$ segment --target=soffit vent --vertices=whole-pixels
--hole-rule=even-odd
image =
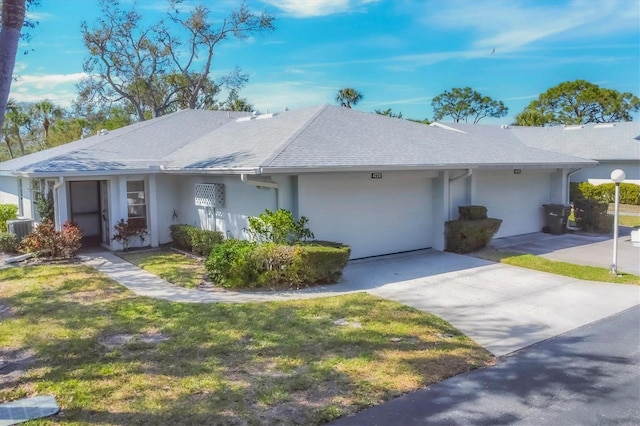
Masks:
[[[211,208],[224,206],[225,202],[225,193],[224,184],[215,184],[197,183],[195,186],[195,205],[199,207],[209,207]]]

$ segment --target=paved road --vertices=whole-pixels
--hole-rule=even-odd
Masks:
[[[496,366],[470,372],[445,381],[335,422],[334,426],[363,425],[371,426],[452,425],[634,425],[640,424],[640,306],[628,310],[501,358]]]

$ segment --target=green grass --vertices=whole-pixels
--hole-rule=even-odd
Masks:
[[[479,257],[489,260],[529,269],[541,271],[583,280],[640,285],[640,277],[632,274],[627,274],[623,273],[616,276],[610,274],[609,269],[597,267],[581,265],[558,261],[548,260],[548,259],[530,254],[485,249],[475,254]]]
[[[53,394],[62,409],[62,416],[43,419],[38,424],[293,424],[317,425],[453,376],[494,362],[490,354],[438,317],[363,293],[297,301],[236,304],[193,304],[165,302],[137,296],[86,266],[43,265],[0,269],[0,357],[6,362],[30,350],[34,360],[17,379],[5,375],[11,368],[0,369],[0,403],[31,395]],[[336,325],[338,319],[345,319],[347,325]]]
[[[135,265],[176,285],[188,288],[195,288],[201,283],[205,274],[205,269],[202,261],[192,257],[187,256],[168,250],[152,250],[154,251],[126,252],[119,254],[122,258]]]
[[[634,227],[640,227],[640,216],[619,215],[619,223],[621,226]]]

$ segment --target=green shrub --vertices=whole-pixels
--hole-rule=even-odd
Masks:
[[[574,201],[574,213],[576,225],[582,230],[587,232],[604,233],[608,233],[612,231],[613,227],[613,217],[607,214],[608,207],[608,203],[590,199],[578,199]]]
[[[317,284],[335,282],[340,276],[347,263],[350,253],[349,247],[333,243],[315,242],[292,245],[270,243],[258,244],[240,240],[228,240],[214,247],[205,264],[208,274],[212,281],[224,287],[233,288],[287,287],[296,288]]]
[[[224,287],[235,288],[247,287],[250,288],[256,287],[257,273],[257,268],[252,257],[252,253],[258,245],[250,241],[230,239],[218,245],[213,248],[205,262],[205,268],[210,279],[215,283]]]
[[[18,206],[13,204],[0,204],[0,233],[7,232],[7,221],[16,219],[18,211]]]
[[[187,230],[191,241],[191,251],[202,256],[208,256],[213,248],[224,241],[224,235],[220,232],[200,229],[195,227],[192,227]]]
[[[81,246],[81,240],[82,236],[77,226],[70,222],[64,222],[62,231],[56,231],[53,222],[46,221],[37,225],[34,231],[25,237],[22,242],[22,246],[25,251],[33,254],[34,257],[61,258],[72,258]]]
[[[459,220],[476,220],[487,219],[487,209],[485,206],[475,205],[469,205],[465,206],[458,206],[459,216]]]
[[[613,182],[594,185],[588,182],[581,182],[577,183],[573,182],[570,185],[570,197],[572,201],[580,199],[591,199],[611,203],[615,201],[615,185]],[[640,185],[624,182],[620,184],[620,204],[627,204],[636,205],[640,204]]]
[[[489,218],[477,220],[456,220],[445,222],[446,251],[458,253],[468,253],[476,251],[486,247],[500,227],[502,220],[498,219]]]
[[[297,284],[298,286],[303,285],[329,283],[335,283],[340,277],[344,268],[347,264],[350,254],[350,248],[341,244],[321,242],[312,242],[301,245],[302,251],[302,256],[301,263],[303,267],[300,273],[300,280]]]
[[[170,226],[170,235],[174,245],[178,248],[189,251],[193,250],[192,249],[191,236],[189,232],[191,228],[195,228],[189,225],[183,224],[175,224]]]
[[[283,209],[279,209],[274,212],[267,209],[257,217],[251,217],[248,219],[249,225],[249,232],[257,242],[271,242],[281,244],[292,244],[314,238],[313,234],[306,226],[308,219],[303,216],[297,221],[293,218],[292,212]]]
[[[14,234],[6,233],[2,232],[4,233],[0,233],[0,252],[5,253],[16,253],[18,250],[18,245],[17,236]]]

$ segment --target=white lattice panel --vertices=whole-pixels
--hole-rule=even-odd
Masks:
[[[224,184],[199,184],[195,184],[195,205],[201,207],[219,207],[224,206],[225,198]]]

